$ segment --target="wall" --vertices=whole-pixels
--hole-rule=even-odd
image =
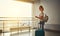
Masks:
[[[60,0],[40,0],[40,2],[35,2],[34,6],[35,5],[34,9],[35,7],[34,12],[34,16],[39,14],[39,8],[38,10],[39,5],[43,5],[44,9],[45,9],[44,12],[45,13],[49,16],[49,19],[47,23],[45,24],[60,24],[60,15],[59,17],[60,13]]]
[[[47,24],[60,24],[60,16],[59,15],[60,15],[60,0],[42,0],[40,1],[40,5],[43,5],[45,9],[45,11],[44,11],[49,16],[49,21],[47,22]],[[49,32],[49,31],[45,31],[45,36],[60,36],[60,33],[56,33],[56,32]],[[60,28],[54,28],[54,26],[53,27],[50,26],[49,29],[51,28],[53,30],[56,29],[56,30]],[[57,27],[56,25],[55,27]],[[58,26],[58,27],[60,27]],[[53,28],[53,29],[52,28]]]
[[[37,15],[38,16],[39,13],[39,10],[38,7],[39,7],[39,5],[43,5],[43,6],[45,10],[44,10],[44,13],[46,13],[49,16],[49,19],[48,22],[46,24],[60,24],[60,16],[59,15],[60,15],[60,0],[40,0],[40,2],[37,1],[34,3],[34,12],[33,12],[33,16],[35,18],[36,21],[35,22],[34,25],[37,26],[39,20],[35,18],[35,15]],[[54,35],[57,36],[58,35],[58,33],[54,33],[54,32],[46,32],[46,36],[54,36]],[[52,27],[50,26],[50,27]],[[53,34],[51,35],[51,34]],[[54,28],[55,29],[55,28]],[[34,33],[33,33],[34,34]],[[59,33],[60,34],[60,33]],[[33,36],[34,36],[34,35]]]

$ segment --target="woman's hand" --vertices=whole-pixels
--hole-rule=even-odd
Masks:
[[[38,16],[34,16],[37,18],[38,18]]]

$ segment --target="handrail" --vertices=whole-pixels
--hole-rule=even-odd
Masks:
[[[19,28],[20,29],[19,27],[22,27],[22,26],[29,26],[28,28],[29,28],[29,30],[32,30],[30,29],[31,26],[30,25],[31,24],[30,21],[34,22],[35,20],[33,20],[34,17],[0,17],[1,18],[0,21],[1,23],[0,24],[2,24],[2,27],[1,28],[2,28],[3,32],[5,32],[5,30],[8,31],[6,30],[8,28],[8,29],[14,28],[15,27],[15,28]],[[24,27],[23,29],[25,28],[26,30],[27,28]],[[13,18],[13,19],[10,19],[10,18]],[[8,23],[10,26],[8,26]],[[21,26],[19,25],[22,24]],[[14,18],[16,18],[15,20]],[[11,25],[11,23],[13,24]],[[15,26],[15,24],[17,25]],[[25,25],[26,23],[27,25]],[[20,22],[20,21],[22,21]],[[4,18],[4,19],[3,19]],[[2,19],[2,20],[1,19]],[[2,21],[2,22],[1,21]],[[33,24],[33,23],[32,23]],[[13,30],[14,30],[14,29]],[[21,29],[22,30],[22,29]],[[8,30],[9,31],[9,30]],[[11,31],[11,30],[10,31]]]
[[[0,17],[0,21],[31,21],[30,18],[32,19],[34,19],[34,17]],[[26,19],[29,19],[29,20],[26,20]],[[23,20],[21,20],[22,18]],[[31,20],[34,21],[34,20]],[[24,20],[25,19],[25,20]]]
[[[1,18],[34,18],[32,17],[0,17]]]

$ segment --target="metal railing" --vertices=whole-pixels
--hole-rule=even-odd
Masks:
[[[30,17],[0,17],[0,31],[1,29],[3,33],[6,32],[11,32],[11,34],[14,32],[20,33],[20,31],[23,32],[21,31],[28,30],[30,32],[31,29],[32,31],[32,24],[36,21],[32,20],[34,18]],[[3,34],[3,36],[4,36],[4,35]]]

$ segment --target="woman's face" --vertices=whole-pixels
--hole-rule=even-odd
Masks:
[[[39,9],[42,13],[44,10],[43,8],[39,8]]]

